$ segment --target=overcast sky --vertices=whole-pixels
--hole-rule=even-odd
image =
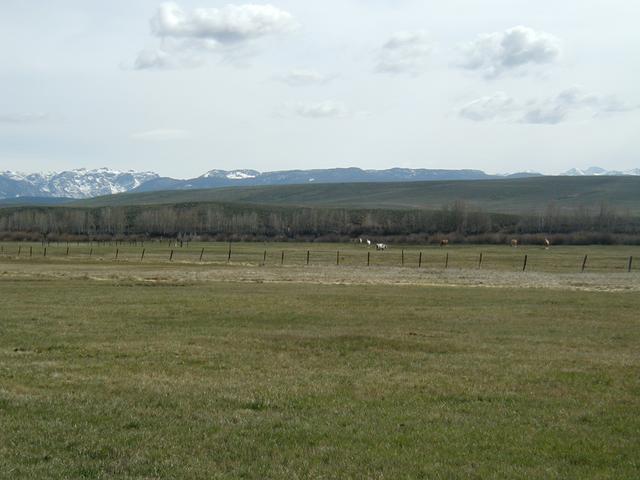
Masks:
[[[439,0],[283,0],[270,3],[230,3],[211,0],[154,1],[144,0],[2,0],[0,10],[0,170],[28,171],[102,167],[156,171],[164,175],[187,178],[215,169],[251,168],[261,170],[343,167],[479,168],[492,173],[532,170],[555,174],[571,168],[597,165],[611,169],[640,168],[640,34],[637,27],[640,2],[625,0]]]

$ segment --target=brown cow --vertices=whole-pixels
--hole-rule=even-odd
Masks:
[[[519,243],[517,239],[512,239],[511,242],[511,246],[514,247],[518,247],[518,243]]]
[[[447,239],[442,239],[440,243],[441,248],[442,247],[444,247],[448,246],[449,242],[449,240]]]

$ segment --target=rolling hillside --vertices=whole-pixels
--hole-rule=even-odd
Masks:
[[[463,200],[488,212],[505,213],[528,213],[545,210],[551,202],[564,209],[582,207],[596,208],[603,204],[640,216],[640,177],[535,177],[530,178],[471,181],[442,181],[395,183],[360,183],[324,184],[249,187],[119,194],[75,202],[70,205],[95,207],[102,206],[150,205],[216,202],[287,206],[311,206],[378,209],[435,209],[458,200]]]

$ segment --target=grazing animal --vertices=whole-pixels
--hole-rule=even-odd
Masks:
[[[447,239],[442,239],[440,243],[441,248],[442,247],[444,247],[448,246],[449,242],[449,240]]]
[[[363,239],[361,238],[359,238],[359,243],[362,244],[363,243]]]
[[[387,249],[387,245],[383,243],[379,243],[377,244],[376,245],[376,250],[385,250]]]
[[[550,241],[546,238],[545,237],[544,242],[545,249],[548,249],[550,246]]]
[[[368,246],[371,246],[371,240],[367,239],[367,241],[366,241]]]
[[[511,246],[514,247],[518,247],[518,240],[516,239],[512,239],[511,242]]]

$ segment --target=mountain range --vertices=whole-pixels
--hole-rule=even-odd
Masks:
[[[75,198],[80,199],[129,192],[150,192],[166,190],[183,190],[243,186],[289,185],[317,183],[401,182],[450,180],[484,180],[506,178],[520,178],[542,176],[535,172],[524,172],[502,175],[491,175],[479,170],[408,169],[404,168],[395,168],[384,170],[365,170],[357,168],[344,168],[263,172],[252,170],[212,170],[197,178],[183,180],[164,177],[152,172],[120,171],[106,168],[92,170],[82,169],[59,172],[26,174],[8,171],[0,173],[0,199],[10,199],[10,204],[29,199],[29,203],[38,203],[45,199]],[[640,168],[624,172],[608,171],[598,167],[593,167],[586,170],[572,169],[563,174],[569,176],[640,175]]]

